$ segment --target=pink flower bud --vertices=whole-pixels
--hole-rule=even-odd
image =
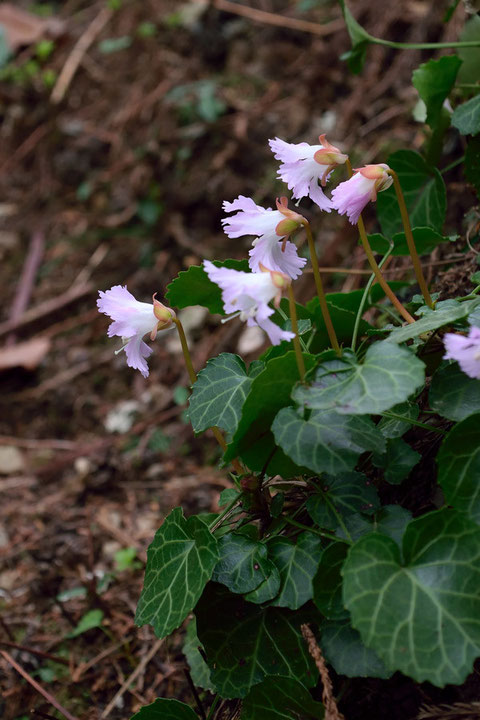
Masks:
[[[393,183],[393,178],[387,173],[390,169],[388,165],[384,164],[379,164],[375,165],[369,165],[355,170],[355,174],[348,180],[339,184],[332,192],[332,199],[333,205],[341,215],[347,214],[349,220],[352,224],[356,224],[362,211],[369,201],[374,202],[377,197],[377,193],[386,189]]]

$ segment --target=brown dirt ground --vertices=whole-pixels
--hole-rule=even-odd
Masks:
[[[35,56],[35,46],[22,47],[12,61],[22,79],[0,81],[1,146],[0,153],[0,286],[3,291],[0,358],[14,347],[27,367],[0,370],[0,451],[7,447],[13,470],[0,469],[1,648],[79,720],[95,720],[156,641],[150,629],[133,626],[134,609],[141,589],[146,548],[169,508],[182,503],[187,512],[215,510],[219,491],[230,484],[224,472],[217,469],[218,452],[210,437],[195,439],[182,417],[181,392],[188,380],[175,348],[158,342],[147,381],[127,367],[106,336],[106,319],[95,310],[95,292],[121,282],[142,300],[163,289],[178,271],[204,258],[243,257],[248,243],[233,244],[220,230],[221,202],[242,193],[268,205],[284,190],[275,178],[276,166],[266,142],[271,137],[314,142],[322,130],[363,162],[382,161],[394,148],[420,148],[424,136],[410,114],[416,98],[410,84],[411,70],[430,57],[420,52],[394,53],[381,47],[370,50],[365,73],[354,79],[339,58],[349,45],[335,2],[319,2],[304,13],[283,0],[244,3],[250,7],[325,24],[331,29],[323,36],[241,18],[206,2],[189,26],[178,22],[180,4],[174,0],[125,0],[93,41],[59,104],[52,103],[47,70],[59,75],[78,40],[107,3],[68,0],[55,8],[66,26],[50,57],[27,78],[24,73]],[[456,38],[466,16],[461,4],[449,26],[440,22],[447,2],[409,0],[384,6],[380,15],[374,2],[350,0],[355,15],[373,34],[409,42]],[[180,632],[168,639],[109,715],[112,720],[124,720],[158,696],[192,699],[185,679]],[[417,688],[412,702],[411,683],[396,680],[383,685],[355,681],[346,693],[346,717],[353,720],[362,695],[372,717],[415,717],[419,704],[437,697],[429,688]],[[0,714],[7,720],[27,716],[32,710],[56,717],[53,706],[21,678],[2,654]],[[319,238],[323,265],[364,268],[353,231],[337,218],[324,217]],[[242,329],[237,322],[223,326],[205,317],[192,330],[194,364],[200,369],[210,355],[235,348]],[[449,213],[449,229],[457,233],[475,198],[454,172],[450,182],[456,201]],[[125,432],[108,432],[105,419],[127,399],[136,402],[133,428]],[[103,626],[69,639],[80,619],[93,608],[104,612]],[[114,553],[125,547],[136,548],[139,567],[117,570]],[[359,276],[336,274],[328,282],[332,289],[359,287]],[[127,38],[127,48],[106,54],[104,40]],[[410,697],[397,711],[390,702],[393,693]],[[446,163],[459,154],[452,139]],[[300,291],[306,297],[312,294],[309,277]],[[84,595],[62,600],[62,593],[74,590]],[[28,258],[35,269],[28,280]],[[151,37],[144,23],[154,23]],[[101,579],[109,588],[97,590]]]

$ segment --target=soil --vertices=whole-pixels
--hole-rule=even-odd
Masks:
[[[35,44],[20,46],[0,76],[1,149],[0,154],[0,284],[3,299],[0,327],[0,559],[0,665],[2,669],[0,713],[7,720],[29,716],[56,717],[52,697],[80,720],[96,720],[143,659],[146,667],[107,713],[110,720],[127,720],[140,707],[161,696],[195,702],[185,677],[181,630],[165,641],[150,661],[145,660],[156,640],[150,628],[134,627],[135,606],[141,590],[146,549],[168,510],[181,504],[187,513],[216,510],[220,490],[230,485],[227,474],[218,468],[219,451],[209,434],[195,439],[183,415],[188,379],[176,344],[170,337],[155,347],[148,380],[126,367],[124,356],[106,336],[107,321],[95,308],[96,291],[122,283],[140,300],[163,296],[167,284],[181,270],[206,258],[244,257],[249,243],[229,240],[221,231],[222,201],[244,194],[269,207],[286,190],[275,177],[276,165],[266,142],[272,137],[313,143],[322,131],[363,163],[384,161],[395,148],[420,148],[425,138],[411,114],[417,98],[410,81],[412,70],[430,55],[417,51],[399,53],[380,47],[369,49],[365,72],[355,78],[339,58],[350,43],[334,1],[261,0],[243,5],[278,17],[280,26],[219,9],[221,3],[198,0],[185,6],[174,0],[133,0],[115,3],[81,1],[18,3],[14,5],[37,12],[51,11],[62,24],[46,59]],[[476,699],[479,687],[472,679],[461,689],[439,691],[396,675],[391,681],[354,680],[344,688],[340,706],[345,717],[416,718],[420,705]],[[379,8],[366,0],[350,0],[355,17],[374,35],[408,42],[456,39],[467,15],[461,2],[449,24],[441,22],[448,0],[410,0]],[[462,236],[448,252],[454,275],[443,279],[444,298],[471,274],[473,255],[465,255],[465,236],[475,222],[475,196],[455,170],[450,175],[448,231]],[[317,227],[322,266],[365,269],[354,231],[336,216],[317,217],[305,203]],[[217,320],[198,313],[188,316],[195,368],[220,351],[235,351],[244,329],[238,321],[222,326]],[[76,54],[76,43],[89,33],[103,12],[105,20],[57,103],[53,87]],[[362,275],[326,274],[328,290],[360,288]],[[324,35],[290,28],[291,17],[327,26]],[[12,659],[51,696],[43,697],[13,669]],[[462,152],[451,135],[445,166]],[[312,278],[307,275],[300,294],[312,296]],[[79,623],[86,615],[95,627],[80,633]],[[403,261],[397,258],[389,267],[403,273]],[[444,262],[438,252],[430,261]]]

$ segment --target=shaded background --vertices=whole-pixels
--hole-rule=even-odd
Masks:
[[[2,297],[0,327],[0,559],[0,645],[79,719],[97,718],[155,641],[149,628],[135,629],[132,617],[141,588],[146,548],[168,509],[181,503],[188,512],[216,510],[219,491],[230,484],[224,472],[217,469],[218,452],[209,435],[195,440],[184,416],[188,382],[173,334],[157,337],[148,380],[126,367],[124,354],[114,355],[116,343],[106,338],[107,319],[94,308],[97,290],[124,283],[140,301],[159,294],[179,271],[204,259],[246,256],[248,239],[230,240],[221,232],[221,203],[242,193],[269,207],[286,189],[276,179],[277,165],[266,143],[270,137],[314,143],[322,131],[358,164],[381,162],[396,148],[421,148],[424,130],[411,116],[418,97],[411,85],[411,71],[431,53],[370,48],[363,74],[354,78],[339,57],[350,45],[337,4],[331,0],[260,0],[243,3],[159,0],[18,2],[13,5],[31,12],[29,36],[19,16],[3,15],[6,37],[14,51],[0,70],[0,285]],[[456,40],[467,16],[462,2],[447,25],[442,22],[447,0],[408,0],[379,6],[369,0],[350,0],[351,11],[371,34],[405,42]],[[163,646],[107,716],[120,720],[160,695],[191,700],[184,674],[179,632]],[[357,717],[415,717],[421,701],[456,698],[397,677],[392,682],[353,682],[345,698],[349,720],[356,717],[355,698],[363,694]],[[219,351],[243,349],[249,359],[261,352],[258,336],[245,335],[241,322],[222,324],[198,309],[184,314],[197,370]],[[354,230],[342,218],[318,214],[303,200],[302,207],[316,229],[322,266],[365,269]],[[52,706],[22,681],[2,656],[0,715],[8,719],[26,717],[32,707],[51,714]],[[451,173],[447,232],[461,232],[464,215],[476,202],[460,176]],[[330,290],[348,290],[361,286],[363,276],[335,272],[325,279]],[[312,279],[307,274],[299,287],[300,297],[312,296]],[[453,135],[446,147],[454,160],[462,151]],[[40,655],[13,648],[12,644],[39,649]],[[82,618],[95,626],[83,633]],[[365,219],[374,227],[372,210]],[[468,684],[460,697],[469,699]]]

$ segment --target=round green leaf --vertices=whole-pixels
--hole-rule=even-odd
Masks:
[[[287,677],[267,677],[264,681],[253,687],[243,702],[240,720],[284,720],[313,719],[317,718],[320,720],[324,718],[324,706],[320,703],[314,701],[309,692],[301,683],[294,679]]]
[[[172,699],[159,698],[152,703],[141,708],[139,712],[132,716],[131,720],[198,720],[198,716],[193,709],[182,702]]]
[[[433,376],[429,394],[429,400],[431,408],[440,415],[451,420],[460,421],[473,414],[480,412],[480,380],[469,377],[461,370],[457,363],[450,363],[440,367]]]
[[[276,442],[289,457],[299,466],[303,466],[315,472],[331,474],[353,470],[360,456],[364,451],[385,447],[385,442],[380,432],[369,418],[340,415],[333,411],[313,411],[308,420],[304,420],[297,410],[291,408],[282,408],[273,422],[272,429]]]
[[[477,94],[476,96],[456,108],[452,116],[452,125],[458,129],[461,134],[466,135],[476,135],[480,130],[480,94]]]
[[[234,593],[246,593],[255,589],[269,577],[275,571],[272,563],[267,557],[267,549],[266,545],[239,534],[230,533],[220,538],[218,542],[219,560],[213,572],[212,580],[224,584]]]
[[[140,626],[147,624],[152,625],[157,636],[163,638],[179,626],[195,606],[211,576],[218,558],[217,541],[203,521],[195,516],[185,519],[181,508],[175,508],[165,520],[148,549],[144,585],[137,608],[135,622]]]
[[[480,529],[466,518],[453,510],[444,509],[423,516],[409,523],[403,539],[403,555],[393,539],[374,533],[361,538],[351,549],[343,567],[345,605],[351,613],[352,624],[359,632],[366,646],[376,651],[389,670],[399,670],[419,682],[428,681],[441,687],[448,683],[461,684],[472,669],[473,662],[480,652]]]
[[[420,461],[421,455],[410,447],[401,437],[388,440],[385,454],[374,453],[373,458],[373,463],[376,467],[384,469],[384,479],[391,484],[401,484],[409,475],[414,466]]]
[[[326,622],[321,625],[321,645],[327,660],[338,674],[348,677],[374,677],[384,679],[389,678],[392,674],[374,651],[368,648],[363,644],[359,633],[347,622]]]
[[[480,304],[480,298],[476,298],[465,302],[459,302],[455,300],[449,300],[438,302],[434,310],[427,309],[423,316],[414,323],[411,323],[402,327],[395,328],[390,334],[386,342],[401,343],[425,333],[467,318],[472,311]]]
[[[273,606],[286,607],[295,610],[299,608],[312,598],[313,594],[312,581],[317,569],[321,554],[321,539],[312,533],[306,532],[297,537],[296,544],[284,537],[276,537],[271,540],[268,545],[270,556],[280,572],[281,583],[280,591],[272,603]]]
[[[199,433],[213,426],[218,426],[232,435],[235,431],[239,421],[243,404],[252,384],[253,379],[249,377],[243,361],[239,356],[228,353],[223,353],[218,356],[207,361],[205,368],[199,372],[197,381],[193,385],[192,394],[189,401],[189,416],[194,432]]]
[[[337,413],[358,415],[371,414],[378,414],[405,400],[424,383],[425,365],[409,350],[386,341],[378,341],[369,347],[363,364],[358,364],[353,353],[345,351],[341,358],[324,362],[319,365],[312,386],[298,385],[291,395],[297,403],[311,409],[335,409]]]
[[[271,574],[256,588],[252,591],[243,595],[246,601],[257,604],[262,604],[274,599],[280,590],[281,580],[279,571],[274,565]]]
[[[168,304],[173,307],[182,308],[194,305],[200,305],[208,308],[211,313],[225,315],[221,289],[209,279],[203,267],[192,265],[185,271],[181,271],[177,277],[167,286],[165,296]],[[222,262],[214,261],[214,265],[218,267],[224,267],[247,272],[249,269],[247,260],[234,260],[230,259]]]
[[[350,472],[326,480],[321,492],[313,494],[308,498],[306,506],[309,514],[313,521],[321,527],[335,530],[339,528],[338,514],[344,517],[356,513],[361,512],[372,515],[380,505],[379,497],[375,488],[362,473]]]
[[[442,110],[443,103],[448,96],[454,85],[457,74],[462,62],[456,55],[444,56],[437,60],[432,59],[422,65],[413,72],[412,83],[417,90],[427,109],[427,123],[431,128],[435,128],[439,121]]]
[[[317,572],[313,580],[313,600],[316,606],[326,618],[334,620],[341,619],[348,617],[348,612],[343,605],[341,569],[347,555],[348,545],[342,542],[334,542],[327,547],[323,552]]]
[[[198,635],[204,646],[208,664],[212,672],[212,680],[220,695],[225,698],[245,697],[252,686],[261,682],[269,675],[290,677],[310,687],[317,683],[318,672],[308,650],[300,629],[302,623],[312,621],[312,616],[302,611],[293,612],[278,608],[261,608],[257,605],[245,602],[240,595],[233,595],[220,585],[210,582],[195,610]]]
[[[398,405],[390,409],[381,419],[377,427],[385,438],[390,439],[401,437],[412,426],[409,420],[417,420],[419,413],[419,408],[417,404],[409,402],[405,402]]]
[[[480,525],[480,414],[470,416],[453,427],[445,439],[437,456],[438,471],[438,481],[442,488],[447,502],[458,510],[467,514],[471,519]]]

